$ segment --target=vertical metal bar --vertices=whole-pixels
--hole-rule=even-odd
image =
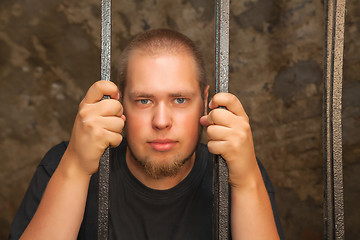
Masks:
[[[107,148],[103,154],[100,160],[99,167],[99,184],[98,207],[98,239],[105,240],[109,239],[109,221],[108,219],[110,203],[109,202],[109,192],[110,164],[109,148]],[[111,0],[102,0],[102,3],[101,10],[102,8],[101,25],[101,79],[110,81],[111,71]],[[103,99],[109,98],[110,97],[105,95]]]
[[[344,225],[343,181],[342,158],[342,130],[341,115],[342,93],[343,61],[344,39],[345,14],[346,4],[346,0],[326,0],[326,16],[325,21],[326,25],[325,34],[324,69],[324,163],[326,167],[325,175],[324,198],[324,239],[332,240],[334,239],[338,240],[343,239],[345,234]]]
[[[101,35],[101,79],[110,81],[111,71],[111,0],[102,0],[102,4],[101,27],[102,28]]]
[[[213,238],[217,240],[219,239],[224,240],[229,239],[229,200],[228,169],[225,160],[220,156],[216,156],[214,162],[214,191],[213,214]],[[221,92],[228,92],[228,80],[229,58],[229,22],[230,0],[216,0],[216,44],[215,48],[216,54],[215,53],[216,67],[216,93]]]

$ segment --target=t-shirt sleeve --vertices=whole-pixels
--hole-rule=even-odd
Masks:
[[[275,221],[279,236],[281,240],[285,239],[284,237],[282,228],[279,216],[276,205],[275,198],[275,192],[273,186],[269,177],[264,167],[261,162],[257,159],[258,165],[262,175],[264,183],[268,193],[270,200],[272,208]]]
[[[9,237],[10,240],[19,239],[34,215],[37,209],[48,182],[50,179],[62,157],[62,156],[65,151],[67,146],[67,142],[62,142],[51,149],[46,153],[44,157],[41,161],[36,170],[33,176],[29,186],[21,203],[11,226]]]

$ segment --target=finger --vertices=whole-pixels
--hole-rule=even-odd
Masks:
[[[209,116],[208,121],[209,123],[219,125],[230,127],[235,125],[233,124],[239,117],[234,114],[226,109],[220,108],[218,108],[213,110],[207,115]]]
[[[114,83],[110,81],[100,80],[93,84],[89,89],[84,99],[83,100],[84,103],[94,103],[100,101],[105,95],[109,96],[113,99],[114,99],[118,100],[120,96],[119,90],[115,83]]]
[[[208,148],[211,153],[216,155],[220,155],[224,152],[224,148],[225,150],[226,148],[227,141],[209,141],[207,145],[208,145]]]
[[[211,141],[226,141],[228,137],[231,133],[231,129],[227,127],[216,125],[210,125],[207,129],[206,131],[208,140]]]
[[[240,123],[244,121],[246,121],[243,123],[248,123],[248,118],[245,118],[237,116],[231,112],[226,109],[222,109],[218,108],[213,110],[207,115],[200,118],[200,123],[202,126],[207,127],[214,124],[223,126],[228,127],[236,127]]]
[[[234,95],[229,93],[218,93],[213,97],[209,104],[209,109],[214,109],[220,106],[226,107],[226,109],[230,111],[236,115],[248,118],[248,117],[241,103],[238,98]]]
[[[215,123],[211,117],[210,112],[208,115],[204,116],[203,115],[200,119],[200,124],[205,127],[207,127],[211,125],[215,124]]]
[[[78,114],[79,115],[81,119],[86,119],[90,117],[97,116],[116,116],[121,117],[123,114],[123,109],[122,105],[118,100],[110,99],[105,99],[105,100],[92,104],[81,104]]]
[[[110,132],[112,131],[108,131],[106,132],[107,146],[114,147],[115,147],[119,146],[122,141],[123,138],[121,134],[120,133]]]
[[[94,110],[93,108],[94,115],[95,114],[102,116],[116,116],[121,117],[123,114],[123,107],[121,103],[117,100],[111,99],[105,99],[101,101],[94,104],[93,106]]]
[[[115,137],[111,134],[121,134],[124,128],[125,123],[123,119],[120,117],[108,117],[94,116],[88,118],[83,121],[82,122],[83,128],[85,131],[86,135],[90,137],[91,138],[89,138],[91,142],[102,142],[105,146],[103,147],[107,147],[109,145],[109,141],[111,141],[109,137],[111,136]]]
[[[125,123],[123,119],[120,117],[101,117],[100,121],[103,128],[108,131],[116,133],[122,133]]]
[[[226,109],[219,108],[217,109],[211,110],[209,114],[200,118],[200,122],[202,126],[207,127],[210,125],[216,124],[217,125],[230,126],[230,122],[232,122],[232,118],[236,117],[234,114],[227,110]]]

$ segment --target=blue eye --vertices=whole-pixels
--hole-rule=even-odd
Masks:
[[[186,99],[184,98],[176,98],[175,101],[175,103],[180,104],[182,104],[186,102]]]
[[[150,100],[148,99],[141,99],[137,101],[141,104],[144,104],[145,105],[150,103]]]

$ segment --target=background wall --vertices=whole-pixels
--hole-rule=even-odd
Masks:
[[[239,97],[250,117],[257,154],[267,168],[276,190],[278,207],[287,239],[322,239],[323,214],[322,209],[323,186],[322,133],[322,84],[324,21],[324,8],[322,0],[238,0],[231,3],[230,91]],[[41,158],[52,145],[69,138],[77,107],[90,85],[100,78],[100,0],[95,0],[0,0],[0,233],[0,239],[6,239],[10,225],[35,169]],[[136,0],[113,0],[113,67],[115,75],[119,55],[126,44],[134,35],[150,28],[169,27],[185,33],[199,44],[208,62],[207,69],[213,91],[214,62],[214,10],[213,1],[201,0],[156,0],[152,1]],[[356,239],[360,234],[358,217],[360,210],[357,204],[360,199],[360,156],[360,93],[360,4],[356,0],[348,2],[346,25],[343,112],[343,123],[346,239]]]

